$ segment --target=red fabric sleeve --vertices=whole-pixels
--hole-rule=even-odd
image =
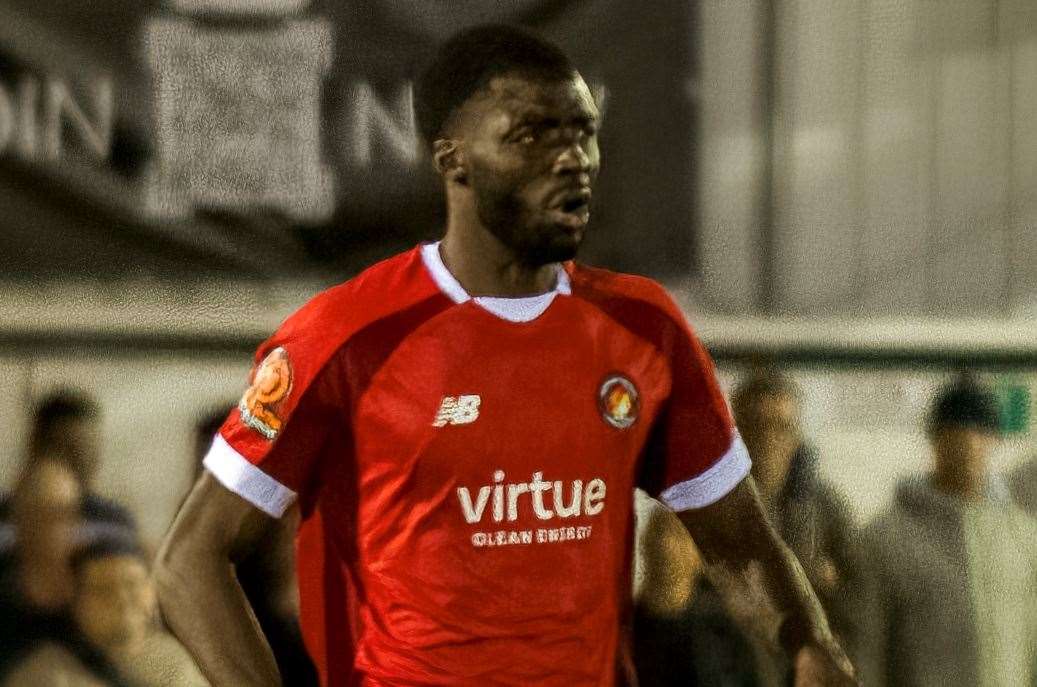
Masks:
[[[677,306],[661,287],[657,286],[658,302],[666,321],[660,324],[664,334],[657,342],[669,360],[672,386],[669,397],[654,427],[641,479],[642,487],[676,511],[709,505],[730,492],[748,473],[751,465],[748,454],[738,435],[728,406],[718,382],[713,361]]]
[[[311,330],[296,334],[290,320],[278,333],[260,347],[249,380],[249,386],[223,425],[205,461],[205,465],[225,486],[270,514],[280,516],[302,490],[313,481],[320,458],[336,427],[347,424],[348,410],[344,405],[345,396],[337,387],[341,379],[328,370],[334,366],[328,353],[306,343],[314,334]]]

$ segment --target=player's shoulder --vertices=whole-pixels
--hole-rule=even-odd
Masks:
[[[425,296],[429,290],[429,280],[423,277],[425,272],[419,248],[414,248],[380,261],[368,267],[352,278],[318,293],[299,310],[334,311],[340,308],[355,310],[357,306],[379,305],[391,309],[395,307],[405,307],[411,300]]]
[[[570,276],[574,295],[592,302],[605,309],[620,309],[655,313],[675,323],[684,323],[685,319],[682,311],[666,288],[654,279],[639,275],[618,272],[572,262]]]
[[[369,324],[410,307],[438,293],[433,282],[428,278],[421,257],[420,248],[414,248],[381,261],[367,268],[352,278],[318,293],[299,308],[284,321],[274,338],[279,339],[309,340],[322,347],[332,343],[341,344]]]

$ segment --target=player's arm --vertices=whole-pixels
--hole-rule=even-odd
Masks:
[[[639,610],[653,617],[663,618],[676,616],[688,606],[696,583],[701,573],[701,565],[695,546],[686,529],[671,510],[651,499],[640,490],[635,491],[635,503],[637,510],[637,523],[635,557],[635,602]]]
[[[720,592],[734,603],[747,598],[755,600],[760,607],[759,621],[776,623],[768,634],[776,637],[795,665],[797,685],[855,685],[849,661],[830,631],[824,612],[813,591],[800,564],[768,521],[752,477],[748,476],[725,496],[707,506],[680,511],[678,516],[690,532],[702,556],[707,572]]]
[[[224,487],[206,471],[193,489],[161,546],[154,569],[162,612],[172,631],[191,654],[201,670],[214,687],[249,685],[257,687],[278,686],[281,682],[274,657],[261,632],[233,570],[233,562],[252,549],[273,523],[272,518],[236,494]]]

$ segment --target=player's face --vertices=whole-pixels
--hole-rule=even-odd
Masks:
[[[467,105],[463,135],[467,165],[467,182],[471,187],[480,221],[525,264],[533,267],[574,258],[589,221],[589,205],[600,162],[597,134],[600,115],[585,81],[576,74],[570,80],[542,82],[511,74],[493,79],[485,90]]]

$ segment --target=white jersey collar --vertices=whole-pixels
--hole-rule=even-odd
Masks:
[[[496,316],[511,322],[530,322],[545,312],[558,294],[571,295],[571,287],[569,276],[561,264],[557,265],[557,276],[554,290],[533,296],[512,298],[483,296],[472,298],[445,266],[439,251],[440,241],[422,245],[421,252],[423,261],[432,278],[443,293],[456,303],[463,303],[472,300],[478,305]]]

